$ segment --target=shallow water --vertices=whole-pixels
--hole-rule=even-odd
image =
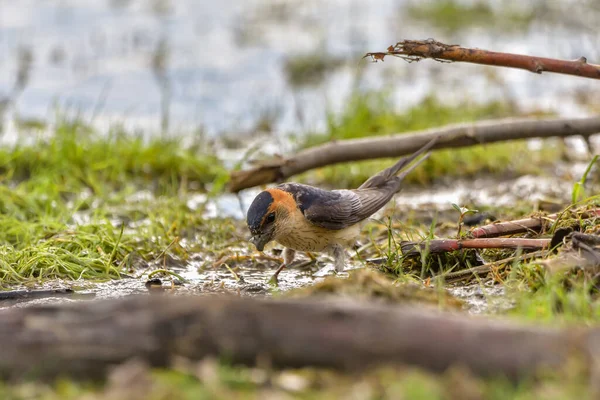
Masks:
[[[241,268],[235,268],[236,274],[223,267],[219,268],[199,269],[200,265],[194,262],[190,262],[183,268],[173,268],[169,269],[185,278],[185,282],[180,282],[177,278],[161,277],[162,285],[157,285],[150,288],[146,287],[148,270],[138,276],[103,282],[77,281],[49,281],[36,287],[36,289],[61,289],[70,288],[76,290],[76,294],[72,296],[52,296],[36,299],[10,300],[0,301],[0,308],[29,306],[44,304],[56,304],[99,299],[116,298],[137,294],[151,294],[165,293],[173,295],[229,293],[244,296],[269,296],[275,291],[284,291],[310,285],[334,274],[333,264],[320,262],[308,268],[297,269],[298,262],[281,272],[276,286],[268,282],[278,265],[273,263],[273,268],[259,268],[252,266]],[[340,279],[347,277],[349,271],[363,267],[360,264],[349,262],[346,271],[338,274]],[[26,287],[13,287],[12,290],[22,290]]]
[[[77,293],[72,296],[56,296],[36,299],[6,300],[0,302],[0,308],[61,304],[102,299],[120,298],[125,296],[142,294],[155,295],[189,295],[232,294],[242,296],[270,296],[275,291],[285,291],[311,285],[329,276],[334,275],[334,268],[332,264],[319,263],[320,266],[309,271],[292,268],[283,271],[280,275],[277,287],[268,282],[275,269],[245,268],[237,271],[237,278],[225,268],[199,272],[192,263],[184,272],[180,271],[186,282],[171,281],[163,278],[161,286],[146,287],[147,280],[144,275],[137,278],[127,278],[99,283],[89,282],[84,283],[59,281],[49,281],[39,287],[39,289],[55,289],[74,288]],[[449,294],[465,302],[463,310],[471,314],[498,313],[510,308],[514,305],[505,295],[503,286],[490,283],[482,284],[472,284],[461,286],[451,286],[446,289]],[[345,272],[336,275],[338,279],[345,279],[349,271],[364,267],[357,263],[351,263]],[[18,290],[23,288],[13,288]]]
[[[172,132],[194,132],[198,127],[210,135],[251,129],[262,119],[276,132],[303,132],[323,128],[325,124],[325,110],[337,111],[345,105],[360,70],[359,89],[391,89],[397,108],[404,108],[415,104],[432,91],[446,101],[500,99],[517,103],[525,110],[551,110],[567,117],[590,114],[577,100],[578,91],[589,92],[589,80],[553,74],[535,75],[525,71],[469,65],[443,65],[428,61],[411,64],[392,58],[377,64],[359,60],[368,51],[381,51],[401,39],[424,39],[429,37],[475,47],[571,59],[584,55],[590,60],[600,55],[597,50],[598,32],[584,24],[593,21],[595,9],[573,6],[568,15],[580,22],[572,25],[563,17],[554,22],[542,18],[520,33],[472,27],[449,36],[443,29],[429,22],[411,19],[406,8],[415,2],[408,0],[341,1],[337,0],[225,0],[218,2],[187,0],[18,0],[0,0],[0,96],[9,98],[17,75],[19,48],[29,49],[33,58],[25,89],[5,116],[5,127],[9,133],[17,134],[11,117],[53,119],[56,105],[69,114],[79,114],[102,128],[117,122],[155,132],[160,132],[161,95],[156,71],[152,67],[160,43],[164,40],[168,55],[162,64],[170,86],[168,100]],[[319,83],[299,87],[291,84],[286,74],[286,61],[297,56],[318,51],[329,57],[342,58]],[[552,4],[549,8],[570,9],[566,1]],[[501,7],[527,8],[526,4],[514,2]]]
[[[492,313],[498,313],[509,309],[513,306],[513,302],[506,297],[505,288],[501,285],[493,284],[492,281],[482,285],[478,283],[461,286],[452,286],[447,289],[449,293],[456,297],[465,301],[465,307],[468,312],[473,314]]]

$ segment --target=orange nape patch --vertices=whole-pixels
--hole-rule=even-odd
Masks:
[[[269,212],[274,212],[280,207],[284,207],[290,210],[293,210],[297,208],[296,202],[292,194],[282,190],[274,188],[268,189],[267,190],[271,195],[273,197],[273,201],[269,207]]]

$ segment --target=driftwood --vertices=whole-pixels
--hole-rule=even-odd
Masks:
[[[496,52],[472,48],[465,48],[458,45],[448,45],[431,39],[426,41],[416,40],[406,40],[389,47],[386,52],[379,52],[367,53],[364,57],[372,57],[374,61],[382,60],[387,56],[393,56],[402,58],[410,62],[418,61],[427,58],[448,62],[463,62],[521,69],[536,73],[548,72],[564,74],[596,79],[600,79],[600,65],[588,64],[586,57],[581,57],[575,60],[562,60],[508,53]]]
[[[600,332],[599,328],[571,327],[567,329],[522,325],[507,321],[489,320],[457,314],[447,314],[428,308],[323,300],[272,300],[219,296],[200,296],[196,297],[157,295],[63,305],[0,310],[0,341],[2,348],[0,375],[3,379],[49,379],[62,376],[84,379],[102,379],[112,367],[133,358],[143,361],[152,366],[167,366],[176,358],[199,360],[209,356],[221,357],[229,362],[248,364],[262,363],[276,367],[327,367],[355,371],[383,365],[405,364],[440,372],[457,363],[482,376],[501,375],[516,379],[533,374],[541,367],[560,368],[572,357],[596,373],[594,361],[600,354]]]
[[[431,254],[457,251],[463,249],[488,249],[492,248],[515,249],[537,250],[546,249],[551,244],[551,239],[508,238],[481,238],[479,239],[433,239],[422,242],[402,241],[400,247],[404,256],[412,256],[419,255],[422,251],[426,251]]]
[[[235,192],[248,188],[265,184],[282,181],[290,177],[312,169],[344,162],[390,157],[398,157],[411,154],[420,148],[436,136],[442,137],[433,149],[464,147],[495,142],[535,138],[562,137],[578,135],[586,137],[600,132],[600,117],[574,119],[505,119],[453,125],[445,127],[408,133],[331,142],[303,150],[288,158],[279,158],[259,163],[256,167],[231,173],[228,190]]]

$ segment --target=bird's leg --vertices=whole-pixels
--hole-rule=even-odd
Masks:
[[[272,277],[270,281],[276,282],[279,274],[284,268],[292,263],[294,259],[295,255],[295,250],[286,247],[283,252],[283,257],[284,261],[279,267]]]
[[[345,266],[345,253],[344,248],[340,245],[335,244],[332,248],[332,254],[334,259],[334,263],[336,272],[341,272],[344,270]]]

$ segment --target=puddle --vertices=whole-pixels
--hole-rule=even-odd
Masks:
[[[285,291],[296,288],[312,285],[335,273],[333,264],[318,263],[309,269],[299,270],[295,268],[287,269],[281,272],[277,288],[267,283],[276,269],[237,268],[238,280],[231,272],[224,268],[199,271],[195,263],[190,263],[184,270],[175,271],[187,280],[183,283],[172,284],[169,278],[162,278],[162,286],[149,290],[146,286],[147,278],[143,275],[138,278],[129,278],[97,283],[91,282],[51,281],[44,284],[38,289],[60,289],[71,288],[76,290],[76,294],[68,297],[62,296],[17,300],[5,300],[0,302],[0,309],[14,307],[28,307],[38,305],[53,305],[122,297],[139,294],[154,295],[204,295],[227,293],[242,296],[271,296],[274,291]],[[474,284],[463,286],[452,286],[447,288],[449,293],[465,302],[464,311],[473,314],[489,314],[500,313],[512,307],[513,303],[505,296],[505,289],[500,285],[486,283],[482,285]],[[339,274],[339,280],[348,277],[347,272],[364,266],[350,265],[345,271]],[[20,290],[25,288],[16,287],[12,290]]]
[[[272,262],[274,268],[235,267],[235,275],[225,267],[201,269],[201,263],[192,261],[183,268],[170,268],[170,270],[184,278],[186,282],[179,282],[177,278],[157,276],[163,283],[160,287],[154,286],[151,290],[146,286],[147,276],[153,269],[149,270],[134,278],[125,277],[121,279],[103,282],[77,281],[63,281],[59,280],[49,281],[35,288],[48,290],[57,289],[73,289],[77,293],[72,296],[53,296],[36,299],[0,300],[0,309],[11,307],[23,307],[44,304],[57,304],[111,298],[118,298],[136,294],[147,294],[154,295],[163,292],[173,295],[229,293],[244,296],[269,296],[275,291],[284,291],[305,286],[311,285],[335,273],[333,264],[320,262],[303,268],[297,268],[304,260],[300,259],[293,264],[291,268],[287,268],[280,273],[277,286],[269,284],[269,280],[277,268],[277,264]],[[348,276],[347,272],[363,266],[348,264],[346,271],[339,274],[340,279]],[[15,286],[10,290],[25,290],[25,287]]]
[[[493,284],[493,281],[482,285],[478,284],[473,284],[462,286],[451,286],[447,288],[448,292],[460,299],[464,300],[466,304],[466,309],[469,313],[476,314],[490,313],[488,314],[499,313],[509,309],[515,304],[506,297],[505,288],[501,285]]]

